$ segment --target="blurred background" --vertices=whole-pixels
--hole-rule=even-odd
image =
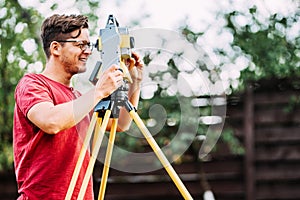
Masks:
[[[55,0],[0,0],[0,52],[0,176],[0,199],[7,200],[16,199],[18,195],[13,166],[12,131],[15,86],[25,73],[38,73],[43,70],[45,59],[40,39],[40,26],[45,17],[55,13],[64,14],[79,13],[89,16],[91,40],[96,40],[99,29],[105,26],[109,14],[114,14],[121,26],[127,26],[131,30],[150,28],[157,30],[170,30],[189,46],[171,51],[136,49],[143,57],[146,71],[138,113],[151,132],[161,148],[169,146],[163,150],[194,199],[216,200],[285,200],[300,199],[300,93],[300,4],[299,0],[280,0],[272,1],[262,0],[242,1],[226,0],[198,1],[194,0],[179,1],[113,0],[66,0],[62,2]],[[157,163],[157,170],[136,173],[111,167],[106,191],[106,199],[116,200],[133,199],[183,199],[163,168]],[[147,143],[138,133],[137,128],[133,124],[128,134],[118,134],[116,140],[118,148],[137,153],[152,152]],[[96,197],[99,186],[102,170],[102,162],[97,162],[93,173]],[[126,162],[126,155],[121,152],[112,159],[121,166],[139,165],[137,163]],[[191,113],[194,109],[201,114],[182,117],[184,110]],[[184,124],[185,130],[183,134],[177,134]],[[76,87],[79,83],[81,78],[73,80]],[[156,162],[152,160],[144,160],[146,164]],[[192,58],[188,56],[190,51],[194,53]],[[124,164],[120,157],[125,158]]]

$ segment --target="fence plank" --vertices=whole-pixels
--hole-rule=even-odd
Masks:
[[[244,121],[245,143],[246,152],[245,159],[246,181],[246,200],[253,200],[255,195],[255,189],[254,185],[255,181],[254,179],[255,175],[254,162],[254,121],[253,91],[252,86],[248,86],[246,90],[245,106],[244,111],[245,115],[244,116]]]

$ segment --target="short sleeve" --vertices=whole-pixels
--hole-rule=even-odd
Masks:
[[[26,75],[21,79],[16,88],[15,93],[15,98],[16,104],[24,115],[26,116],[28,111],[32,108],[32,106],[38,103],[43,102],[53,102],[52,94],[51,93],[48,86],[42,81],[36,77],[32,75]]]

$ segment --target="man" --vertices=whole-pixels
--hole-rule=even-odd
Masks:
[[[53,15],[44,21],[41,28],[41,36],[47,60],[44,71],[40,74],[27,74],[20,81],[16,88],[15,94],[14,129],[13,127],[15,169],[18,186],[19,199],[39,200],[50,199],[57,200],[64,199],[77,161],[82,144],[81,135],[85,134],[89,124],[89,113],[100,100],[108,96],[123,84],[123,75],[115,64],[102,73],[94,88],[87,93],[82,95],[71,86],[71,79],[73,75],[86,71],[86,62],[92,52],[90,43],[87,17],[80,15]],[[133,81],[129,88],[128,94],[129,100],[133,105],[137,107],[140,91],[139,87],[142,75],[142,66],[138,56],[134,54],[134,59],[130,59],[128,63]],[[73,193],[72,200],[77,198],[89,159],[89,154],[87,153]],[[131,120],[127,112],[122,108],[120,112],[118,127],[119,131],[128,129]],[[91,178],[84,199],[90,200],[94,199]]]

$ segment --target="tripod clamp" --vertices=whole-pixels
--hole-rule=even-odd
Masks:
[[[121,87],[120,87],[108,97],[103,99],[95,106],[94,111],[98,113],[98,117],[103,118],[105,114],[106,110],[112,110],[110,118],[118,118],[119,116],[120,108],[124,106],[129,113],[131,110],[135,110],[136,112],[136,108],[128,102],[128,85],[125,80],[124,83]]]

